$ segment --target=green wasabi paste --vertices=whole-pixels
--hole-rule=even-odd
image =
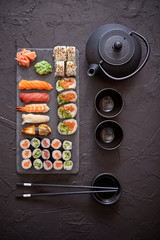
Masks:
[[[46,61],[43,61],[36,63],[34,66],[36,70],[37,73],[41,75],[47,74],[51,72],[52,72],[52,68],[51,64]]]

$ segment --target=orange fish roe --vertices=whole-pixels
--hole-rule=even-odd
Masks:
[[[64,123],[68,128],[69,126],[70,131],[73,131],[75,126],[75,122],[74,122],[69,121]]]

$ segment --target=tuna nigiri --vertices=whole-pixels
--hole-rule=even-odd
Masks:
[[[35,80],[24,80],[22,79],[19,83],[19,89],[21,90],[28,89],[26,90],[31,89],[47,90],[49,91],[53,88],[51,84],[45,81]]]
[[[49,108],[47,104],[28,104],[30,105],[26,105],[23,107],[19,107],[18,105],[17,109],[18,111],[23,112],[23,111],[26,112],[48,112],[50,108]]]
[[[45,124],[39,124],[38,126],[34,125],[31,125],[21,130],[22,134],[34,135],[38,134],[39,135],[47,135],[51,134],[52,130],[51,132],[51,127]]]
[[[26,123],[45,123],[49,121],[49,116],[45,115],[30,114],[22,114],[22,118],[23,120],[22,125],[24,125]]]
[[[20,93],[19,96],[22,102],[23,101],[25,103],[33,101],[36,102],[49,102],[49,94],[47,93]]]

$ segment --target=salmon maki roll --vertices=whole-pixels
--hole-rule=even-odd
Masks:
[[[57,112],[60,119],[61,117],[61,119],[74,118],[76,116],[77,112],[77,108],[76,104],[72,103],[68,103],[70,104],[66,104],[64,105],[59,107]]]
[[[75,103],[77,99],[77,95],[75,91],[73,90],[69,90],[71,91],[67,91],[62,93],[58,95],[57,100],[60,105],[63,104],[68,103],[72,102],[70,103]]]
[[[47,90],[49,91],[53,89],[51,88],[53,88],[51,84],[45,81],[35,80],[24,80],[22,79],[19,83],[19,89],[22,90],[26,89],[27,90],[32,89]]]
[[[56,82],[56,89],[58,92],[69,89],[75,89],[76,87],[76,82],[75,78],[63,78],[59,80]]]
[[[21,101],[25,103],[32,102],[32,101],[35,102],[49,102],[49,94],[47,93],[20,93],[19,96]]]
[[[60,148],[62,144],[60,140],[58,139],[54,139],[51,144],[52,148],[57,149],[59,149]]]
[[[32,163],[30,159],[24,159],[21,163],[22,168],[24,169],[28,169],[32,167]]]
[[[74,119],[68,119],[70,120],[65,120],[59,123],[57,128],[59,133],[63,135],[70,135],[75,133],[77,129],[77,121]]]

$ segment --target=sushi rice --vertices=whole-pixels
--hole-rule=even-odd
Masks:
[[[37,138],[33,138],[31,141],[31,143],[32,147],[37,148],[40,146],[40,140]]]
[[[60,160],[56,160],[55,162],[54,160],[53,167],[55,170],[61,170],[63,167],[63,162]]]
[[[47,160],[43,162],[43,166],[46,171],[47,169],[47,171],[52,169],[53,167],[52,162],[49,160]]]
[[[72,148],[72,142],[67,140],[64,140],[63,143],[63,149],[66,150],[71,150]]]
[[[23,139],[22,141],[21,139],[20,146],[22,149],[26,149],[30,147],[30,141],[27,139]]]
[[[33,155],[33,156],[35,159],[40,157],[41,156],[41,152],[42,152],[40,148],[36,148],[35,150],[34,148]]]
[[[60,150],[54,150],[52,153],[52,155],[53,159],[57,160],[61,159],[61,157],[62,155]]]
[[[26,149],[22,151],[22,158],[25,159],[29,159],[31,156],[31,150],[30,149]]]
[[[21,165],[23,169],[28,169],[32,167],[32,163],[30,159],[24,159],[23,161],[22,159]]]
[[[63,167],[64,165],[64,169],[67,170],[71,170],[73,166],[73,163],[70,159],[69,161],[65,161]]]
[[[42,161],[39,159],[35,159],[33,163],[34,168],[37,170],[38,170],[42,169],[43,165]]]
[[[67,160],[66,161],[71,159],[71,152],[69,150],[65,150],[64,152],[63,150],[62,156],[63,160]]]

